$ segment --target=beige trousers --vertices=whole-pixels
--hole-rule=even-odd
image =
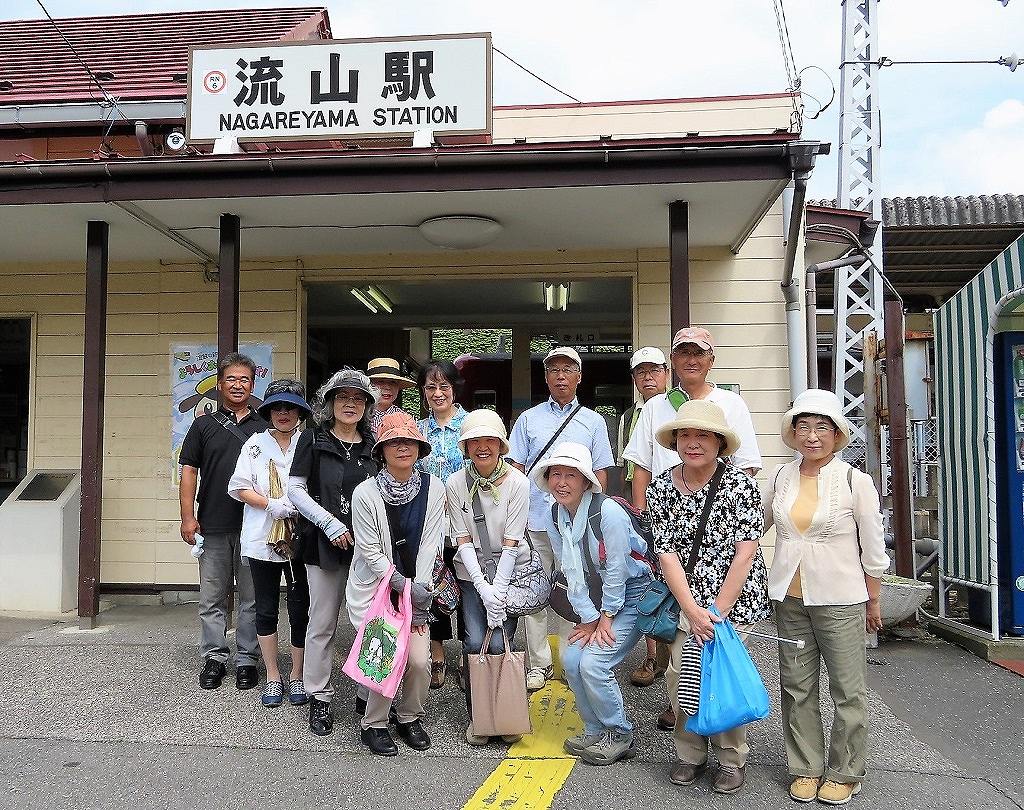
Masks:
[[[333,657],[340,610],[345,590],[345,569],[327,570],[315,565],[306,565],[310,596],[309,621],[306,634],[303,668],[303,681],[308,695],[322,701],[331,702],[335,691],[332,676]]]
[[[430,643],[429,632],[419,633],[411,632],[409,656],[400,689],[400,696],[396,698],[398,723],[407,723],[422,719],[424,715],[424,704],[428,692],[431,674]],[[393,700],[385,697],[376,692],[370,691],[368,695],[366,711],[361,721],[361,729],[376,728],[386,728]]]
[[[685,730],[687,715],[680,715],[678,708],[678,688],[681,651],[690,630],[685,615],[680,614],[680,628],[671,646],[669,665],[665,675],[670,704],[677,716],[673,735],[677,758],[681,762],[697,765],[705,763],[708,757],[709,745],[714,751],[720,766],[744,768],[749,751],[746,739],[746,726],[741,726],[708,738]],[[747,638],[744,631],[752,626],[735,626],[741,639],[746,643]]]

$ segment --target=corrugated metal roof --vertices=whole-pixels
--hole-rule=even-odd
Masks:
[[[882,204],[883,228],[893,228],[997,226],[1024,224],[1024,195],[996,194],[997,195],[935,196],[884,198]],[[833,208],[838,208],[836,200],[808,200],[808,205]]]
[[[189,46],[330,37],[328,14],[324,7],[219,10],[68,18],[57,18],[56,23],[94,73],[112,73],[114,78],[102,81],[105,91],[116,98],[151,99],[185,98]],[[0,21],[0,82],[10,82],[10,90],[0,90],[0,105],[101,100],[102,95],[49,19]]]

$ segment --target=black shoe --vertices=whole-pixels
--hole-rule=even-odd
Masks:
[[[366,715],[365,714],[367,706],[367,701],[357,695],[355,699],[355,705],[354,710],[356,715],[361,717]]]
[[[236,667],[236,686],[238,690],[247,690],[252,689],[258,685],[259,681],[259,674],[256,666],[252,665],[241,665]]]
[[[329,702],[319,700],[312,696],[309,702],[310,709],[309,718],[309,728],[312,733],[319,736],[329,736],[333,731],[334,716]]]
[[[398,749],[393,739],[387,729],[373,728],[370,728],[361,730],[360,737],[362,742],[375,754],[391,757],[397,755]]]
[[[220,688],[223,679],[226,675],[226,668],[224,664],[214,659],[206,659],[204,666],[199,675],[199,684],[202,689],[210,690]]]
[[[415,720],[409,723],[397,723],[396,728],[398,733],[410,748],[419,751],[427,750],[432,745],[429,737],[418,720]]]

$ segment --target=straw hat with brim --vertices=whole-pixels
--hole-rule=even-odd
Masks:
[[[405,412],[398,412],[385,417],[382,421],[377,434],[377,438],[372,450],[372,456],[380,459],[384,443],[399,439],[414,440],[419,445],[419,458],[424,458],[432,452],[432,447],[419,431],[414,418]]]
[[[727,424],[723,410],[715,403],[705,400],[689,400],[680,406],[674,419],[661,425],[656,432],[656,439],[661,446],[674,451],[677,447],[675,433],[679,430],[688,428],[715,433],[725,441],[725,447],[720,450],[719,457],[729,457],[738,450],[741,443],[739,437]]]
[[[296,407],[300,412],[300,419],[307,419],[311,413],[310,407],[302,397],[292,393],[282,392],[281,393],[273,394],[265,399],[256,411],[265,419],[269,420],[272,406],[277,403],[285,403]]]
[[[792,406],[782,418],[781,432],[784,443],[792,449],[800,451],[801,446],[796,437],[793,422],[796,417],[805,414],[827,417],[837,428],[834,451],[839,452],[849,444],[851,430],[848,422],[842,412],[842,406],[837,396],[831,391],[819,389],[809,389],[795,398]]]
[[[478,409],[467,414],[462,423],[460,432],[459,447],[463,455],[467,455],[466,444],[469,439],[494,438],[499,440],[501,446],[500,455],[507,455],[510,451],[506,428],[500,416],[494,411],[487,409]]]
[[[380,380],[386,380],[397,383],[401,389],[415,387],[416,383],[411,379],[402,375],[400,364],[392,358],[377,358],[370,361],[366,372],[371,381]]]
[[[573,442],[564,442],[556,445],[550,457],[536,464],[530,473],[530,477],[539,489],[545,492],[551,492],[546,476],[547,471],[554,466],[563,466],[577,469],[592,485],[593,491],[602,492],[603,488],[593,469],[593,460],[589,449],[584,445]]]

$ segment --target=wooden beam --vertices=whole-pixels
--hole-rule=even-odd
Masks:
[[[670,339],[679,329],[690,325],[690,285],[688,246],[688,204],[684,201],[676,201],[669,204],[669,242],[670,264],[669,286],[670,300]]]
[[[218,288],[218,354],[221,358],[238,349],[240,256],[240,221],[238,216],[230,214],[222,214],[220,220],[219,279]]]
[[[895,570],[897,575],[915,579],[913,516],[908,428],[908,412],[905,390],[904,365],[904,344],[905,330],[903,309],[900,301],[892,299],[884,301],[885,362],[890,446],[890,486],[892,501],[892,527],[895,543]]]
[[[82,477],[79,552],[78,610],[81,626],[86,629],[93,629],[99,609],[100,550],[101,532],[104,402],[108,248],[109,225],[103,221],[89,221],[87,228],[87,246],[85,288],[85,316],[81,471]]]

